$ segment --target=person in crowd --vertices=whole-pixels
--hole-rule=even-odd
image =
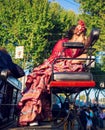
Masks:
[[[103,129],[104,127],[104,122],[105,114],[102,109],[100,109],[99,116],[99,127]]]
[[[86,130],[91,130],[93,125],[92,119],[94,115],[93,116],[93,111],[89,108],[91,107],[87,107],[86,112],[85,110],[86,115],[86,119],[87,121],[86,126]]]
[[[99,108],[98,104],[96,105],[95,103],[92,108],[93,113],[94,115],[92,119],[93,124],[93,128],[95,128],[91,130],[98,130],[98,124],[99,126],[98,118],[99,112]]]
[[[82,130],[86,130],[87,120],[86,115],[86,111],[87,107],[85,106],[84,105],[81,109],[81,110],[79,114],[80,126],[79,130],[84,129]]]
[[[58,41],[55,45],[52,51],[52,53],[48,59],[44,61],[44,63],[34,68],[32,72],[27,76],[26,87],[26,88],[22,93],[22,97],[18,104],[18,106],[20,109],[20,113],[18,123],[19,126],[25,126],[30,125],[34,122],[39,121],[41,121],[47,118],[50,119],[52,118],[52,113],[50,107],[50,85],[49,85],[52,72],[52,64],[55,59],[61,57],[61,56],[66,57],[74,58],[78,57],[82,58],[86,58],[87,56],[85,49],[71,49],[73,48],[65,49],[65,50],[62,54],[62,52],[65,47],[63,47],[63,43],[66,42],[82,42],[85,46],[85,48],[89,46],[89,44],[88,40],[86,36],[86,26],[83,20],[79,20],[77,24],[78,25],[73,25],[68,32],[68,37],[58,40]],[[61,61],[57,61],[54,65],[54,70],[55,72],[64,71],[74,72],[75,71],[83,71],[83,62],[85,61],[75,60],[59,60]]]

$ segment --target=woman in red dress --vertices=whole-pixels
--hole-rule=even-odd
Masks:
[[[20,126],[24,126],[29,124],[34,121],[38,121],[43,120],[47,118],[51,118],[52,116],[52,114],[50,108],[49,96],[50,92],[50,88],[49,83],[52,72],[52,66],[51,66],[54,59],[60,57],[61,55],[61,53],[64,48],[62,44],[65,42],[80,42],[84,43],[87,48],[88,45],[87,40],[85,35],[86,31],[85,23],[81,20],[80,20],[76,26],[71,27],[71,28],[68,33],[68,38],[65,38],[58,41],[55,45],[51,55],[43,64],[33,69],[32,73],[30,73],[27,77],[26,86],[26,90],[22,93],[23,95],[21,99],[18,104],[18,105],[21,110],[19,118],[19,124]],[[73,71],[71,72],[78,71],[76,72],[84,70],[83,69],[83,67],[82,62],[81,64],[79,60],[66,61],[68,60],[61,60],[54,64],[54,71]],[[70,49],[66,49],[62,55],[63,56],[64,56],[72,58],[81,57],[81,58],[85,57],[86,59],[87,55],[84,53],[83,55],[83,50],[79,49],[72,49],[68,48]]]

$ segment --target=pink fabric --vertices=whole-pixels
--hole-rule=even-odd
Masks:
[[[55,58],[60,57],[61,55],[62,50],[64,49],[62,45],[63,43],[68,41],[69,40],[65,38],[58,41],[55,46],[50,57],[41,65],[35,68],[34,68],[32,73],[28,75],[26,83],[26,89],[23,93],[23,96],[20,101],[18,105],[20,107],[21,111],[19,119],[19,124],[22,125],[26,125],[30,122],[34,121],[35,120],[42,120],[48,117],[51,118],[52,116],[52,114],[50,108],[50,103],[48,97],[47,97],[50,92],[50,88],[49,84],[52,71],[52,67],[51,65]],[[54,65],[54,71],[82,71],[83,67],[82,68],[82,64],[71,64],[70,60],[58,60]],[[75,49],[75,51],[71,49],[67,49],[63,54],[63,56],[70,57],[76,57],[78,56],[83,52],[79,49]]]

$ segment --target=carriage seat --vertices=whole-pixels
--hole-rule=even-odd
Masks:
[[[50,83],[50,87],[52,88],[56,88],[56,89],[58,88],[59,90],[55,90],[58,91],[63,91],[61,90],[60,89],[63,89],[65,91],[66,88],[66,91],[70,91],[73,90],[73,93],[75,91],[74,88],[80,88],[80,90],[84,88],[90,88],[95,87],[95,81],[93,81],[93,75],[89,72],[55,72],[54,74],[53,72],[52,78]]]
[[[54,88],[58,90],[58,91],[62,91],[62,90],[66,89],[66,91],[73,92],[71,93],[76,92],[76,89],[74,89],[75,87],[78,88],[78,91],[81,91],[81,88],[90,88],[95,87],[95,81],[93,81],[93,75],[89,72],[91,71],[79,72],[54,72],[54,63],[58,60],[60,60],[58,59],[55,59],[55,60],[52,66],[52,75],[50,85],[51,89],[55,89]],[[93,29],[90,34],[89,39],[90,49],[91,49],[95,42],[98,40],[100,32],[98,29]],[[82,43],[78,42],[66,42],[62,45],[66,48],[75,48],[73,49],[77,48],[84,49],[84,45]],[[65,59],[64,58],[60,58],[61,59]],[[89,58],[85,59],[85,60],[89,60],[87,59]],[[66,57],[65,60],[66,59],[67,59]],[[73,59],[72,57],[71,59]],[[91,55],[92,57],[92,54]]]
[[[69,80],[73,81],[77,80],[75,81],[88,81],[93,80],[93,75],[89,72],[55,72],[52,76],[54,77],[52,77],[54,81],[61,81],[61,80],[65,81],[69,81]]]

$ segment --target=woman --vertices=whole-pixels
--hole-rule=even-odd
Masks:
[[[93,114],[92,110],[88,107],[85,113],[86,113],[86,118],[87,122],[86,125],[86,130],[91,130],[93,125],[92,118],[93,118]]]
[[[52,116],[52,114],[50,108],[49,96],[50,92],[50,88],[49,83],[52,71],[52,69],[51,65],[55,58],[57,58],[61,56],[61,55],[64,56],[74,58],[79,57],[83,58],[84,56],[86,59],[87,55],[85,54],[86,53],[82,54],[84,50],[78,49],[70,49],[70,48],[65,50],[63,54],[62,51],[64,48],[62,44],[65,42],[81,42],[85,44],[87,47],[87,40],[85,35],[86,31],[85,23],[81,20],[80,20],[77,25],[78,26],[74,26],[69,30],[68,34],[68,38],[65,38],[58,41],[55,46],[50,57],[41,65],[35,68],[34,68],[32,73],[28,75],[26,83],[26,89],[23,93],[23,96],[18,105],[20,106],[21,111],[19,119],[19,125],[24,126],[34,121],[39,121],[47,118],[51,118]],[[83,67],[79,60],[75,60],[69,61],[65,60],[63,61],[61,60],[56,63],[55,64],[54,71],[82,71],[83,69]]]

